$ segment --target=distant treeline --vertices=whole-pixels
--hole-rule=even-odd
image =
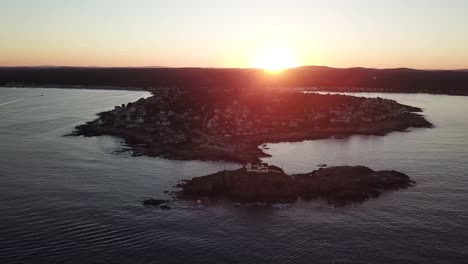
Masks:
[[[97,68],[59,67],[0,67],[0,86],[76,86],[99,87],[120,87],[132,89],[158,87],[178,87],[184,89],[226,88],[245,89],[270,86],[282,88],[307,88],[332,91],[379,91],[386,92],[456,94],[468,95],[468,71],[431,70],[397,69],[381,69],[351,68],[343,69],[315,66],[305,66],[284,71],[278,74],[269,74],[257,69],[189,68]]]

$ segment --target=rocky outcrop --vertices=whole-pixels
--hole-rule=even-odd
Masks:
[[[151,206],[157,206],[162,205],[170,201],[166,200],[160,199],[149,198],[151,199],[144,200],[143,203],[144,205]]]
[[[361,166],[340,166],[336,167],[322,168],[311,173],[294,175],[296,191],[299,196],[305,199],[323,198],[329,203],[335,205],[345,205],[354,202],[362,202],[370,198],[374,198],[380,196],[384,191],[395,190],[412,186],[415,183],[407,175],[393,170],[389,171],[375,171],[367,167]]]
[[[341,166],[337,167],[321,168],[310,173],[291,175],[279,172],[270,172],[266,173],[248,172],[244,169],[229,171],[222,171],[209,175],[195,178],[182,182],[176,186],[181,189],[178,194],[181,199],[220,198],[226,198],[235,202],[248,203],[256,202],[271,203],[288,203],[293,202],[300,198],[305,199],[313,199],[318,198],[325,199],[330,205],[341,206],[356,202],[362,202],[370,198],[377,197],[383,192],[412,186],[414,182],[405,174],[395,171],[376,171],[363,166]]]

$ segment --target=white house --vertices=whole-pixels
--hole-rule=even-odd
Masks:
[[[247,172],[251,172],[266,173],[270,170],[269,169],[268,163],[254,163],[248,162],[245,166],[245,167],[247,170]]]

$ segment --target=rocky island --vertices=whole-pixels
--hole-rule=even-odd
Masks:
[[[256,202],[269,203],[291,203],[300,198],[305,200],[316,199],[323,199],[333,206],[342,206],[360,202],[380,196],[385,191],[395,190],[412,186],[414,182],[405,174],[395,171],[376,171],[363,166],[343,166],[323,168],[304,174],[287,175],[278,167],[269,168],[265,170],[251,169],[251,167],[245,167],[241,169],[229,171],[225,170],[206,176],[196,177],[190,180],[181,182],[176,186],[181,189],[178,194],[179,198],[199,200],[204,198],[217,199],[226,199],[241,203],[252,203]]]
[[[382,135],[395,131],[404,131],[411,127],[428,128],[433,126],[421,115],[417,113],[423,111],[415,107],[400,104],[394,100],[338,95],[255,89],[246,90],[232,89],[204,89],[196,91],[173,88],[151,89],[153,96],[116,107],[110,111],[100,113],[97,119],[77,127],[74,135],[92,136],[109,135],[123,138],[136,155],[160,156],[168,159],[191,160],[222,160],[239,162],[256,161],[269,155],[257,147],[263,143],[295,141],[333,137],[344,137],[357,134],[370,135]]]

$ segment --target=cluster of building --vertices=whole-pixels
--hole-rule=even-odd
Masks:
[[[331,124],[338,125],[344,125],[355,124],[357,125],[383,121],[392,118],[399,116],[408,111],[402,107],[396,101],[390,100],[385,100],[381,98],[361,98],[359,103],[339,106],[330,108],[328,112],[328,116]]]
[[[206,114],[210,117],[207,121],[204,128],[212,135],[228,137],[235,136],[250,136],[288,129],[288,130],[305,127],[310,128],[322,128],[326,129],[330,128],[348,126],[359,126],[394,118],[408,111],[395,101],[378,98],[355,98],[346,103],[335,105],[322,109],[316,109],[313,104],[305,107],[303,113],[299,114],[295,113],[286,114],[280,110],[277,109],[278,103],[273,102],[270,104],[259,106],[255,106],[255,110],[248,106],[242,104],[235,100],[230,104],[222,105],[224,106],[216,105],[211,112]]]
[[[240,104],[236,99],[232,103],[224,106],[215,105],[212,113],[207,113],[208,117],[205,127],[212,135],[221,135],[225,137],[238,136],[251,136],[253,135],[267,133],[268,129],[262,125],[264,119],[268,118],[269,114],[259,115],[255,113],[248,106]]]
[[[180,95],[180,91],[176,88],[152,88],[153,96],[146,99],[142,98],[135,102],[121,105],[108,112],[103,113],[97,121],[99,125],[104,125],[122,129],[134,129],[139,130],[143,133],[149,134],[148,138],[151,138],[162,143],[174,144],[186,141],[188,137],[181,127],[174,126],[173,123],[179,121],[184,123],[190,112],[177,113],[171,109],[171,103],[175,101]]]
[[[313,102],[307,102],[300,106],[301,112],[293,111],[284,108],[284,104],[295,105],[295,101],[286,102],[282,98],[272,97],[268,100],[251,101],[248,105],[237,100],[223,100],[222,105],[219,101],[212,105],[202,100],[189,103],[184,100],[180,100],[184,93],[175,88],[159,88],[152,90],[153,96],[145,99],[115,107],[112,111],[106,112],[96,121],[98,125],[103,125],[121,129],[132,129],[145,135],[153,141],[170,144],[185,142],[189,140],[211,148],[226,148],[226,146],[217,144],[223,142],[226,138],[265,135],[271,133],[285,131],[292,131],[303,128],[320,129],[359,126],[396,117],[406,112],[406,109],[395,101],[378,98],[366,98],[350,97],[342,103],[332,104],[319,107],[315,106]]]

